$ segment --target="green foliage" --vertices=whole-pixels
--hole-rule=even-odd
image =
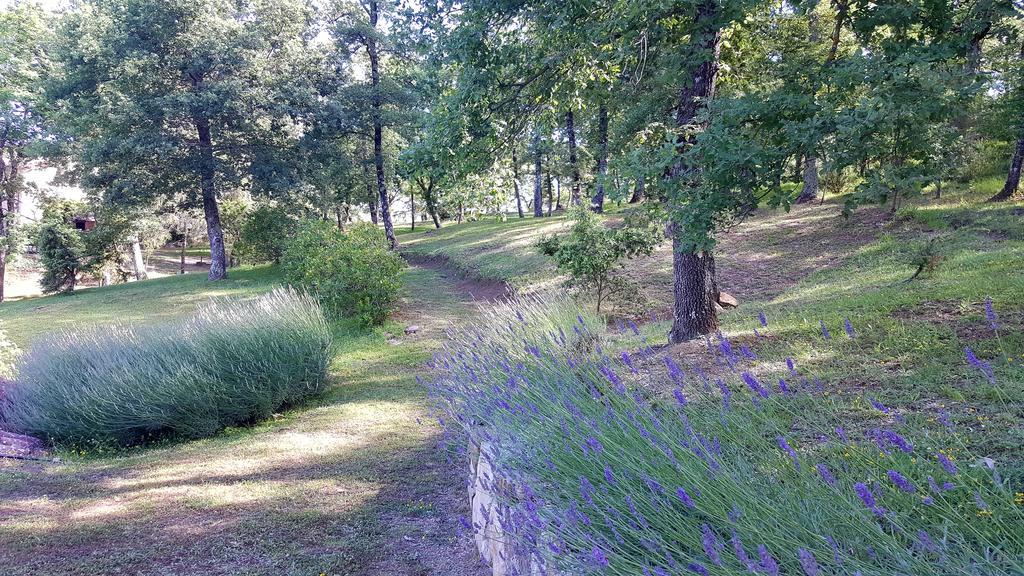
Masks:
[[[293,285],[302,287],[315,294],[325,309],[334,314],[353,316],[365,325],[381,324],[396,307],[401,286],[400,274],[405,262],[398,254],[389,250],[387,241],[381,230],[370,224],[357,224],[344,232],[330,223],[322,221],[308,221],[301,225],[293,240],[287,246],[282,257],[282,264],[286,280]]]
[[[324,388],[332,334],[317,303],[311,298],[284,288],[250,300],[214,301],[184,320],[142,327],[118,326],[63,332],[36,341],[19,363],[17,383],[9,388],[1,411],[5,424],[19,431],[69,445],[104,444],[133,445],[167,433],[190,439],[212,435],[223,427],[267,418],[283,405],[294,403]]]
[[[68,292],[74,290],[78,274],[85,268],[87,251],[81,233],[66,223],[52,221],[41,226],[38,234],[37,243],[40,259],[44,272],[40,282],[45,293]]]
[[[239,232],[238,239],[232,250],[232,255],[244,263],[263,263],[268,262],[279,263],[288,243],[295,231],[297,223],[293,216],[279,206],[264,204],[249,212]]]
[[[596,309],[599,313],[602,305],[608,296],[623,288],[622,280],[613,274],[624,265],[621,260],[650,254],[663,237],[658,228],[646,214],[638,212],[630,215],[625,225],[618,228],[607,228],[600,218],[580,203],[569,210],[569,216],[573,223],[568,234],[561,236],[554,235],[542,237],[537,243],[540,252],[554,259],[558,268],[569,275],[569,284],[584,290],[593,291],[596,296]]]

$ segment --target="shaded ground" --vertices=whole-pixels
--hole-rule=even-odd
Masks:
[[[848,221],[840,217],[840,207],[832,202],[823,204],[813,203],[793,206],[790,212],[762,210],[732,229],[718,236],[715,252],[719,288],[742,300],[771,299],[815,272],[836,267],[860,248],[874,242],[891,216],[885,209],[868,208],[855,212]],[[627,275],[640,283],[656,310],[662,313],[671,311],[672,293],[672,268],[671,245],[665,242],[653,255],[633,261],[627,266]]]
[[[457,282],[432,269],[412,267],[405,272],[405,284],[413,288],[402,302],[402,316],[414,317],[424,330],[396,345],[388,344],[388,332],[399,332],[403,325],[394,323],[373,332],[352,332],[352,327],[340,326],[336,357],[330,369],[336,384],[324,398],[284,413],[278,421],[226,432],[211,439],[119,453],[62,454],[66,461],[59,464],[0,462],[0,572],[5,575],[168,574],[424,574],[474,575],[482,572],[471,542],[457,537],[458,516],[468,513],[461,465],[447,463],[435,446],[440,432],[428,417],[423,391],[413,378],[432,351],[447,321],[463,319],[472,311],[471,298]],[[248,289],[265,289],[276,276],[242,270],[233,276]],[[206,286],[188,278],[168,278],[154,283],[173,282],[180,287]],[[144,282],[130,285],[134,291],[157,285]],[[35,331],[18,330],[16,337],[31,337]],[[104,292],[82,293],[95,299]],[[131,299],[121,299],[120,306],[130,306]]]

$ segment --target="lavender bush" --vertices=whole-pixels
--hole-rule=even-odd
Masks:
[[[771,378],[755,369],[756,349],[735,346],[721,335],[708,346],[729,378],[713,378],[698,369],[684,368],[650,348],[614,355],[602,349],[602,323],[565,300],[541,302],[527,297],[496,307],[487,321],[453,337],[433,362],[440,376],[429,385],[448,431],[489,446],[483,454],[503,477],[503,518],[517,549],[533,557],[544,573],[671,574],[1019,574],[1024,573],[1024,495],[1005,485],[994,466],[971,455],[946,414],[934,429],[916,429],[894,410],[868,398],[863,403],[879,426],[845,425],[843,415],[848,405],[825,393],[822,384],[788,360],[785,375]],[[672,398],[663,401],[643,392],[668,387]],[[844,344],[822,324],[822,335],[837,347]],[[847,339],[857,335],[848,321],[843,326]]]

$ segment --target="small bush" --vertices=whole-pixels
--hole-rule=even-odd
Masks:
[[[267,205],[261,205],[249,213],[241,227],[238,240],[235,244],[232,251],[233,255],[243,262],[250,263],[261,263],[268,262],[279,263],[294,232],[297,224],[294,218],[284,210],[279,207]]]
[[[0,412],[9,428],[68,445],[109,444],[134,445],[160,435],[174,434],[187,438],[206,437],[229,425],[246,423],[268,417],[277,409],[320,391],[324,385],[331,341],[330,330],[317,303],[311,298],[283,288],[251,300],[213,302],[182,321],[139,328],[116,326],[85,332],[62,332],[37,342],[20,360],[16,383],[10,386]]]
[[[609,228],[590,210],[580,204],[570,209],[570,217],[573,223],[569,233],[563,236],[545,236],[538,241],[537,246],[541,253],[554,259],[558,269],[569,274],[568,286],[595,293],[596,311],[600,313],[602,305],[608,297],[636,287],[615,273],[624,266],[621,260],[650,254],[664,236],[646,212],[632,213],[621,228]]]
[[[401,287],[400,275],[404,262],[399,255],[389,250],[386,238],[378,228],[369,224],[356,224],[344,233],[328,222],[311,221],[302,225],[295,237],[289,244],[282,258],[282,264],[286,278],[291,284],[302,287],[315,294],[323,306],[331,313],[355,317],[366,326],[383,322],[396,305]]]

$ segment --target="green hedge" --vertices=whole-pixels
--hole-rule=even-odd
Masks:
[[[208,437],[224,427],[266,418],[279,408],[320,391],[325,383],[332,334],[317,302],[311,298],[288,289],[279,289],[251,300],[215,301],[180,321],[137,328],[117,325],[83,332],[63,332],[40,340],[20,359],[16,383],[9,387],[0,414],[9,428],[67,445],[110,444],[131,445],[171,433],[186,438]]]
[[[284,252],[282,259],[282,268],[289,283],[303,288],[316,295],[321,304],[332,314],[355,317],[365,325],[381,324],[397,305],[401,287],[401,271],[405,264],[400,256],[389,249],[384,233],[375,226],[363,223],[354,225],[344,232],[329,222],[309,221],[303,224]]]

